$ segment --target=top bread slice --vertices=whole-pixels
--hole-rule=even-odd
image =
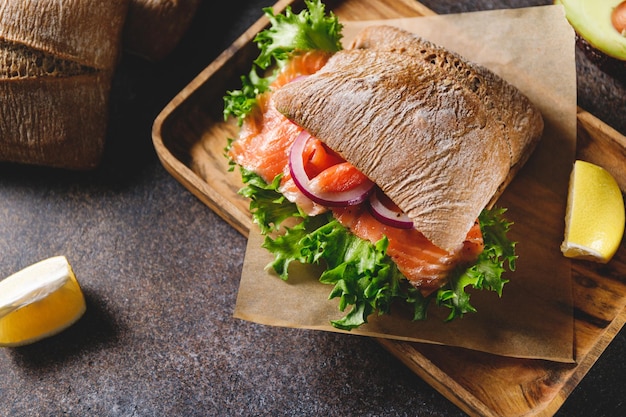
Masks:
[[[531,153],[543,131],[543,120],[537,108],[517,89],[490,71],[408,32],[388,26],[375,26],[365,30],[354,41],[351,48],[336,53],[319,72],[286,85],[272,95],[277,109],[341,155],[378,185],[413,221],[415,227],[437,246],[452,252],[458,250],[481,211],[499,194]]]

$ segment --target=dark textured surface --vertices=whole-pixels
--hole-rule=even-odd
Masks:
[[[232,318],[244,253],[245,239],[187,191],[160,166],[151,143],[150,130],[153,119],[164,105],[262,13],[260,8],[274,2],[233,0],[216,7],[205,2],[189,34],[171,58],[160,64],[150,64],[125,55],[116,80],[107,153],[100,170],[82,174],[0,163],[0,278],[56,253],[68,256],[87,295],[88,313],[75,325],[59,335],[27,347],[0,350],[0,416],[209,416],[213,415],[374,416],[460,416],[465,415],[370,338],[260,326]],[[626,413],[626,367],[622,351],[626,346],[626,332],[621,332],[560,410],[558,416],[617,416]],[[622,132],[626,133],[624,88],[578,55],[579,104]],[[432,1],[422,2],[439,13],[547,4],[539,1]]]

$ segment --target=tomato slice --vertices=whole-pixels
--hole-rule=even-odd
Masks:
[[[290,151],[289,160],[290,174],[295,184],[303,194],[315,202],[327,207],[333,207],[359,204],[366,200],[374,185],[366,176],[361,173],[352,165],[342,159],[335,153],[331,151],[307,132],[303,130],[294,141]],[[310,146],[309,141],[313,142]]]
[[[358,170],[355,167],[329,148],[317,138],[311,137],[307,141],[302,155],[305,171],[310,181],[310,186],[313,191],[321,193],[325,193],[344,192],[355,188],[365,183],[370,181],[367,177]]]
[[[325,170],[335,165],[345,162],[346,161],[329,148],[318,139],[310,137],[306,143],[303,153],[303,159],[305,171],[310,179],[319,175]]]

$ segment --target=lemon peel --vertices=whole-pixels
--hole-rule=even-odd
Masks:
[[[19,346],[29,344],[58,333],[75,323],[84,313],[86,309],[85,299],[79,284],[69,263],[64,256],[56,256],[36,263],[0,281],[0,346]]]
[[[565,234],[561,249],[565,257],[588,260],[603,263],[609,262],[617,251],[623,238],[625,223],[625,212],[623,195],[614,177],[602,167],[586,161],[578,160],[574,163],[570,178],[565,223]]]

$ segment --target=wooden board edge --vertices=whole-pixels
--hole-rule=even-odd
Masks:
[[[626,308],[617,316],[605,330],[601,337],[598,338],[597,341],[589,352],[577,365],[575,369],[569,377],[562,388],[552,400],[536,417],[552,417],[561,407],[580,382],[593,366],[614,338],[626,324]]]
[[[415,0],[401,0],[401,2],[405,3],[409,7],[413,8],[417,13],[423,16],[433,16],[438,14],[433,11],[433,10],[427,7],[420,2]]]
[[[626,173],[622,162],[626,157],[626,137],[613,128],[603,122],[592,114],[578,107],[577,118],[578,130],[580,134],[578,136],[577,159],[581,159],[599,165],[611,173],[618,183],[623,193],[626,193]],[[589,135],[586,133],[591,131],[595,132],[593,140],[589,140]]]
[[[412,343],[382,338],[376,338],[377,342],[438,392],[464,412],[473,417],[501,417],[473,393],[462,386],[436,365]],[[560,390],[555,392],[554,396],[539,407],[523,415],[527,417],[551,417],[558,411],[614,338],[624,326],[626,322],[626,309],[621,312],[607,328],[588,353],[576,366],[570,373],[566,374],[567,379]]]
[[[426,382],[438,392],[470,416],[475,417],[500,417],[488,407],[471,392],[466,389],[438,367],[419,351],[415,349],[411,343],[389,339],[377,338],[376,340],[389,352],[399,360],[412,371]]]

